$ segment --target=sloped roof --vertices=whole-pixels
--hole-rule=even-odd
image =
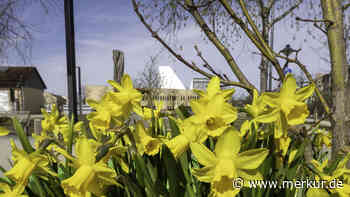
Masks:
[[[175,72],[170,66],[159,66],[159,73],[161,77],[161,88],[166,89],[186,89],[184,85]]]
[[[0,66],[0,87],[16,87],[19,82],[21,81],[24,83],[29,80],[31,80],[36,77],[40,82],[44,88],[45,89],[47,88],[45,84],[36,67],[20,67],[10,66],[12,67],[6,66]]]

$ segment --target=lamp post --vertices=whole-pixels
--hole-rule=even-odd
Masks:
[[[67,76],[68,94],[69,106],[68,104],[69,110],[69,117],[73,118],[74,123],[76,123],[78,119],[77,112],[77,103],[76,80],[76,70],[75,55],[74,32],[74,23],[73,4],[73,0],[64,0],[65,23],[65,27],[66,47],[67,71]]]

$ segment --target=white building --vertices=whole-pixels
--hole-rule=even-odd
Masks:
[[[209,79],[205,78],[193,78],[191,82],[190,89],[206,90],[207,86],[209,82]]]
[[[161,88],[164,89],[182,89],[182,90],[186,89],[184,85],[175,72],[170,66],[159,66],[158,69],[161,79]]]

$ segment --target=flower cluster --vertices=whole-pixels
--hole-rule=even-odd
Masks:
[[[226,196],[236,196],[243,188],[232,188],[232,182],[238,178],[245,180],[262,180],[267,176],[288,176],[288,168],[296,170],[303,169],[301,160],[306,144],[292,141],[294,134],[289,133],[289,127],[304,123],[309,114],[305,100],[313,94],[314,84],[298,89],[294,76],[288,73],[279,92],[266,92],[260,95],[257,90],[252,90],[252,102],[239,111],[244,111],[250,116],[237,128],[234,124],[238,117],[238,109],[229,102],[234,93],[233,89],[221,90],[219,77],[212,77],[205,91],[195,90],[201,99],[191,101],[190,105],[193,115],[185,116],[180,112],[169,115],[162,113],[163,103],[155,101],[154,106],[141,107],[142,94],[133,87],[132,80],[128,75],[124,75],[120,84],[113,81],[107,81],[115,90],[107,92],[100,100],[87,100],[88,105],[95,110],[87,115],[85,120],[74,124],[65,116],[61,116],[55,105],[50,112],[43,110],[42,133],[32,135],[35,140],[33,148],[21,130],[18,122],[14,121],[24,150],[18,148],[11,140],[13,168],[4,173],[6,179],[0,183],[1,196],[25,196],[33,193],[37,195],[62,196],[103,196],[110,192],[110,188],[118,188],[129,195],[164,196],[175,191],[177,187],[183,188],[189,196],[199,191],[199,183],[210,183],[208,195],[217,197]],[[346,178],[349,173],[343,160],[334,171],[314,175],[320,179],[328,180],[342,176]],[[314,142],[319,147],[330,146],[330,134],[317,128],[314,133]],[[328,192],[328,190],[307,190],[308,197]],[[322,173],[326,164],[313,160],[312,164]],[[344,190],[329,190],[340,195],[348,196],[347,184]],[[0,127],[0,135],[9,134],[5,128]],[[180,165],[170,171],[166,165]],[[180,176],[160,178],[163,174]],[[155,189],[156,186],[164,186],[163,190]],[[269,170],[275,166],[283,170]],[[307,174],[309,170],[301,171]],[[196,185],[197,189],[190,189]]]

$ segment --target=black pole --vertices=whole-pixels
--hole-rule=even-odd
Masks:
[[[80,66],[77,66],[78,72],[78,86],[79,102],[79,114],[81,117],[82,113],[82,96],[81,81],[81,70]]]
[[[78,118],[77,113],[77,102],[76,81],[76,73],[75,54],[74,33],[74,23],[73,4],[73,0],[64,0],[65,23],[66,48],[67,66],[67,82],[68,87],[69,113],[69,117],[74,117],[74,123],[77,122]]]

